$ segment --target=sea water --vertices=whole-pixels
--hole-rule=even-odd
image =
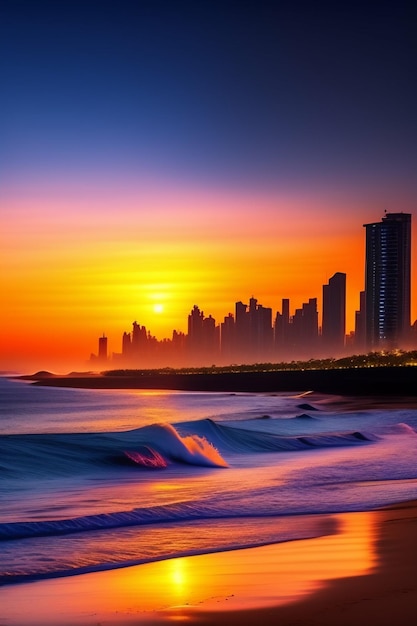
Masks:
[[[367,510],[417,497],[417,411],[412,409],[390,410],[386,409],[337,411],[304,394],[251,394],[178,392],[172,391],[86,390],[35,386],[29,383],[4,378],[0,380],[0,584],[5,584],[96,571],[180,556],[226,550],[323,535],[335,531],[332,513]]]

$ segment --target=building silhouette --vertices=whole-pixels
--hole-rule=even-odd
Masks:
[[[298,359],[316,357],[318,350],[318,340],[319,336],[318,329],[318,321],[317,298],[310,298],[308,302],[303,303],[301,308],[296,309],[295,313],[292,319],[292,346],[294,350],[294,357]]]
[[[355,324],[354,337],[353,344],[355,351],[360,353],[365,351],[367,343],[366,340],[366,295],[365,291],[361,291],[359,295],[360,297],[359,309],[355,313]]]
[[[124,332],[122,338],[122,356],[128,361],[130,360],[132,355],[132,351],[131,334],[127,332]]]
[[[366,239],[365,288],[366,345],[368,350],[393,349],[406,346],[410,336],[411,248],[411,214],[405,213],[386,213],[380,222],[365,224]]]
[[[319,338],[317,298],[311,298],[299,308],[295,310],[294,315],[290,316],[290,302],[287,297],[282,300],[282,312],[277,312],[275,319],[274,330],[274,357],[280,361],[318,357],[320,345]]]
[[[220,334],[221,356],[221,361],[225,363],[233,363],[235,359],[236,349],[235,322],[233,314],[229,313],[228,315],[224,317],[224,320],[221,324]]]
[[[108,357],[107,352],[107,345],[108,341],[107,338],[103,332],[103,334],[100,338],[99,336],[98,349],[98,358],[100,362],[104,363],[106,362]]]
[[[247,361],[249,357],[250,349],[250,321],[248,311],[248,305],[240,301],[235,303],[235,346],[234,348],[235,352],[233,361],[239,363]]]
[[[256,298],[251,297],[249,303],[249,309],[248,313],[249,319],[249,355],[250,362],[258,362],[268,360],[272,355],[273,339],[272,316],[272,309],[259,304]]]
[[[323,286],[322,332],[322,343],[323,353],[334,356],[342,353],[345,347],[346,325],[346,273],[337,272],[332,276],[327,284]]]
[[[290,300],[287,298],[282,298],[282,308],[281,312],[277,311],[274,326],[274,351],[276,356],[280,359],[288,357],[290,353],[291,339],[291,329],[290,306]]]
[[[203,312],[195,304],[188,317],[188,325],[187,350],[189,363],[196,365],[204,365],[211,364],[218,359],[220,350],[220,329],[216,324],[215,319],[210,315],[206,318]]]
[[[346,338],[346,273],[336,272],[323,287],[322,325],[320,333],[317,298],[311,298],[292,314],[289,298],[283,298],[281,312],[277,312],[272,326],[272,309],[261,305],[253,295],[247,304],[241,301],[235,303],[234,314],[228,313],[221,324],[194,305],[187,319],[187,334],[173,329],[172,338],[159,340],[135,321],[130,332],[123,332],[121,353],[114,353],[109,357],[107,351],[107,337],[99,337],[98,355],[92,354],[89,361],[101,368],[110,363],[125,368],[186,367],[274,362],[305,360],[324,357],[337,357],[348,354],[417,347],[417,320],[412,327],[410,322],[411,268],[411,213],[386,213],[380,222],[365,224],[366,236],[365,290],[360,293],[359,309],[355,314],[355,329]]]

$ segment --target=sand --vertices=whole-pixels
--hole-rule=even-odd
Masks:
[[[0,588],[0,626],[152,626],[184,623],[191,626],[277,624],[284,626],[348,626],[365,624],[369,626],[407,626],[415,623],[417,600],[417,502],[408,502],[376,511],[325,516],[337,522],[338,532],[328,536],[261,547],[171,560],[109,571],[4,587]]]

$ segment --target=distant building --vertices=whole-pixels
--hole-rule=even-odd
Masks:
[[[122,354],[123,358],[127,361],[131,358],[132,348],[131,340],[131,336],[129,332],[124,332],[122,338]]]
[[[240,301],[235,303],[235,352],[234,361],[238,363],[244,363],[248,361],[250,353],[250,325],[249,321],[248,306]]]
[[[107,361],[108,356],[107,351],[107,338],[103,332],[103,337],[99,337],[98,350],[98,360],[103,363]]]
[[[233,331],[233,362],[240,363],[253,363],[271,359],[273,355],[273,342],[272,309],[259,304],[256,298],[251,297],[249,301],[249,306],[241,302],[235,303],[235,321]],[[230,342],[232,326],[230,321],[225,318],[225,322],[223,326],[223,336],[226,336],[228,342]]]
[[[141,365],[144,361],[147,355],[148,351],[148,336],[147,331],[145,326],[142,326],[135,321],[134,320],[132,327],[130,352],[131,354],[132,365],[137,366]]]
[[[360,291],[360,301],[359,310],[355,311],[355,326],[353,346],[352,346],[356,352],[361,353],[366,351],[367,342],[366,341],[366,296],[365,291]]]
[[[317,356],[318,346],[318,321],[317,298],[310,298],[308,302],[302,304],[302,308],[296,309],[292,321],[292,347],[294,351],[294,358],[298,359],[311,358]]]
[[[250,362],[264,361],[271,357],[272,353],[273,339],[272,316],[272,309],[259,304],[256,298],[251,297],[249,301],[248,321],[249,325],[249,333],[248,337],[249,343],[249,352],[248,356]]]
[[[195,364],[201,357],[203,342],[203,335],[204,337],[203,326],[204,314],[196,304],[194,306],[188,317],[188,336],[187,340],[188,344],[188,353],[192,363]]]
[[[290,300],[287,298],[282,298],[282,312],[277,311],[274,326],[274,349],[276,357],[280,360],[284,360],[289,357],[290,353],[291,339],[291,330],[292,328],[290,316]]]
[[[343,352],[345,345],[346,323],[346,273],[337,272],[332,276],[327,284],[323,286],[322,334],[322,344],[323,350],[326,355],[336,356]]]
[[[195,304],[188,317],[188,331],[187,342],[188,356],[191,365],[213,365],[218,358],[220,350],[220,327],[216,325],[215,319],[210,314],[207,318],[201,310]]]
[[[226,363],[228,364],[233,362],[235,358],[236,347],[235,334],[235,323],[234,316],[230,313],[224,317],[224,320],[221,324],[221,355],[222,363]]]
[[[411,251],[411,214],[403,213],[386,213],[381,222],[365,224],[366,234],[366,259],[365,274],[366,342],[368,350],[393,349],[407,345],[410,333]]]

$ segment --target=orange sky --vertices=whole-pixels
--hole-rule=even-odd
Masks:
[[[44,368],[65,371],[73,367],[85,367],[90,353],[97,351],[97,339],[104,331],[109,339],[109,352],[121,351],[121,334],[136,320],[159,338],[170,337],[173,329],[186,331],[187,315],[196,303],[207,315],[212,314],[218,323],[230,312],[234,312],[234,303],[239,300],[246,302],[253,294],[263,306],[273,307],[273,316],[281,307],[281,298],[290,297],[292,312],[310,297],[316,297],[321,311],[321,287],[335,271],[347,272],[348,330],[352,330],[364,273],[364,222],[381,220],[382,210],[349,210],[349,202],[331,195],[323,202],[318,194],[270,195],[233,193],[229,191],[187,190],[167,186],[162,189],[143,187],[126,191],[108,189],[102,192],[65,194],[57,188],[28,190],[6,194],[3,213],[7,226],[1,236],[3,267],[1,286],[3,297],[1,333],[1,370]],[[413,320],[417,314],[414,300]]]
[[[99,335],[108,335],[110,353],[121,351],[121,335],[135,320],[159,338],[170,337],[173,329],[186,331],[187,317],[194,303],[220,323],[239,300],[246,302],[253,296],[276,313],[283,297],[291,299],[291,312],[312,297],[317,297],[320,314],[322,286],[336,272],[347,272],[348,326],[350,331],[364,281],[364,223],[380,220],[385,212],[414,212],[416,195],[416,143],[415,34],[411,17],[399,3],[344,6],[334,3],[321,7],[265,2],[217,3],[102,3],[52,2],[2,2],[0,42],[5,63],[0,64],[2,99],[0,156],[1,278],[0,370],[87,368],[90,352],[96,352]],[[415,293],[411,319],[417,318]]]

